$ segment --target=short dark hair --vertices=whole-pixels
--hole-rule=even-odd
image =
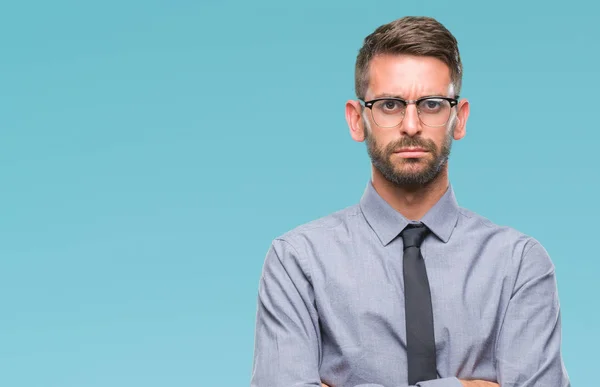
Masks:
[[[378,27],[375,31],[366,37],[356,59],[355,74],[355,91],[358,98],[364,99],[369,81],[369,65],[372,58],[381,54],[401,54],[434,57],[444,62],[450,69],[452,82],[457,96],[460,92],[462,81],[462,66],[456,38],[438,21],[430,17],[407,16]]]

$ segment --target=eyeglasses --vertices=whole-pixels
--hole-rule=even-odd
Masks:
[[[373,121],[379,126],[385,128],[389,128],[397,126],[401,124],[404,118],[408,104],[416,104],[418,116],[423,125],[434,127],[441,127],[447,124],[451,113],[451,108],[457,105],[459,96],[455,98],[436,96],[430,96],[414,100],[405,100],[398,98],[380,98],[367,101],[360,99],[364,104],[364,106],[370,109]]]

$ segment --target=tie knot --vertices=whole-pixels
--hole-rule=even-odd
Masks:
[[[402,231],[401,235],[403,239],[404,245],[404,249],[411,247],[415,247],[419,248],[430,230],[423,224],[410,224]]]

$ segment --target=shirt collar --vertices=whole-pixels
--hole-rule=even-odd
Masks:
[[[387,245],[400,234],[400,233],[411,221],[406,218],[387,203],[377,192],[373,186],[370,180],[360,201],[360,207],[364,216],[371,227],[375,232],[383,245]],[[426,213],[420,221],[426,225],[435,235],[445,243],[448,241],[458,220],[459,209],[451,184],[437,203]]]

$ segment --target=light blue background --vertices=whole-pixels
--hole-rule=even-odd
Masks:
[[[597,97],[600,88],[597,11],[590,2],[530,3],[357,1],[261,2],[130,1],[79,2],[7,1],[0,8],[0,311],[0,385],[10,387],[242,386],[250,382],[257,286],[265,254],[272,239],[293,227],[358,202],[370,175],[365,146],[351,141],[344,118],[344,102],[353,96],[353,62],[364,37],[379,25],[405,15],[430,15],[444,23],[458,38],[465,70],[463,95],[473,104],[466,138],[454,144],[450,175],[460,204],[501,224],[507,224],[538,238],[548,250],[556,266],[563,314],[563,355],[574,386],[596,386],[598,335],[598,200],[600,189],[596,155],[600,138]]]

